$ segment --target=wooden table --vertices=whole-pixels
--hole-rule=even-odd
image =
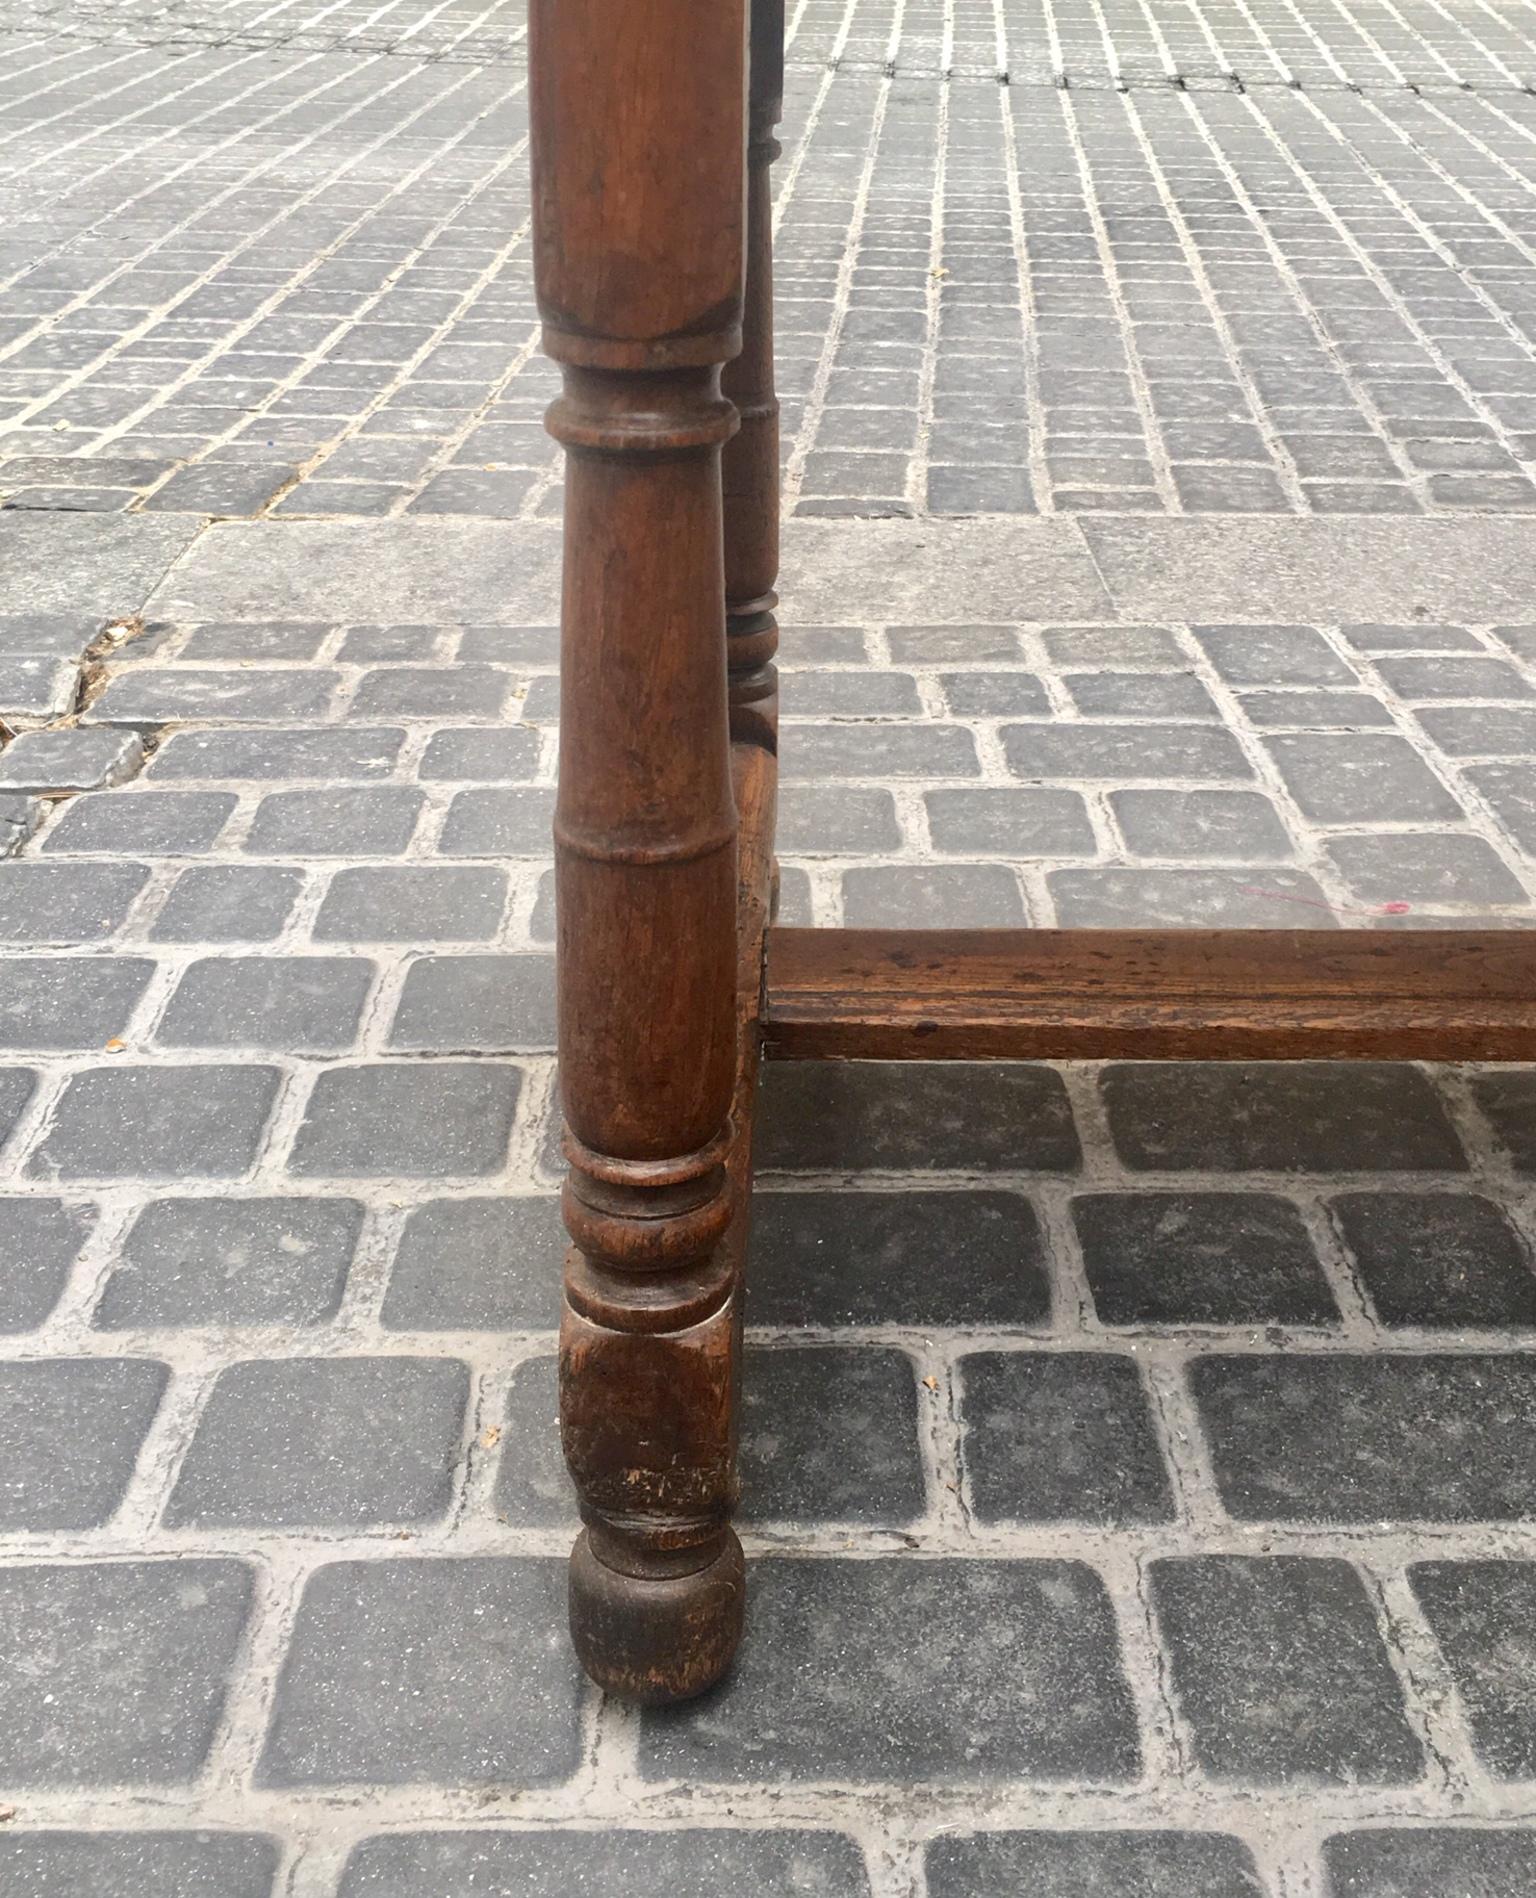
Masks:
[[[563,1209],[570,1236],[561,1345],[562,1435],[586,1523],[571,1559],[571,1625],[581,1662],[602,1686],[639,1702],[697,1695],[725,1671],[741,1634],[745,1591],[733,1509],[752,1114],[759,1059],[1068,1057],[1536,1059],[1536,937],[1519,931],[808,931],[771,928],[777,729],[778,436],[772,349],[771,166],[782,87],[783,0],[726,0],[532,0],[530,27],[536,270],[545,347],[564,373],[548,427],[567,452],[560,776],[556,821],[560,1056],[570,1169]]]

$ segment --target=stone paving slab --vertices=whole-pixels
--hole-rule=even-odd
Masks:
[[[143,521],[118,519],[85,521],[70,515],[21,515],[0,514],[0,596],[8,615],[62,615],[108,619],[135,614],[157,582],[196,538],[199,523],[188,520]]]
[[[1086,520],[1080,528],[1120,612],[1155,620],[1173,615],[1211,621],[1262,619],[1421,622],[1522,618],[1530,611],[1531,591],[1527,562],[1532,530],[1513,521],[1466,521],[1160,522]]]
[[[155,616],[179,614],[191,606],[199,618],[289,621],[308,619],[442,624],[454,621],[535,623],[555,617],[559,594],[560,550],[558,530],[552,525],[520,527],[514,535],[502,523],[434,522],[332,522],[221,524],[202,534],[145,600],[145,610]]]
[[[1115,521],[788,522],[784,531],[785,613],[813,626],[879,621],[1127,620],[1428,622],[1528,619],[1532,609],[1528,562],[1532,530],[1514,522],[1476,520],[1421,522]],[[192,541],[142,602],[153,617],[262,617],[288,626],[369,618],[530,624],[554,619],[558,606],[560,542],[555,525],[462,522],[216,523]],[[17,561],[18,590],[35,568]]]

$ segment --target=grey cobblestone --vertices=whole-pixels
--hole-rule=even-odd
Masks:
[[[575,1668],[561,1628],[565,1580],[562,1566],[552,1561],[482,1558],[340,1562],[319,1568],[308,1583],[276,1695],[259,1776],[269,1787],[358,1783],[545,1786],[568,1778],[580,1759]],[[507,1694],[508,1666],[516,1669],[517,1692]],[[525,1631],[509,1653],[508,1630]]]
[[[405,1222],[391,1269],[380,1318],[386,1327],[410,1331],[482,1331],[548,1329],[558,1318],[557,1271],[566,1245],[556,1199],[546,1196],[434,1199],[414,1209]],[[443,1274],[438,1263],[446,1255],[456,1262],[453,1273]]]
[[[861,1853],[853,1840],[828,1831],[698,1829],[686,1831],[606,1831],[598,1834],[532,1830],[498,1835],[458,1832],[402,1834],[365,1841],[347,1861],[339,1898],[412,1898],[427,1885],[452,1897],[482,1891],[500,1898],[560,1898],[574,1890],[601,1890],[615,1898],[641,1898],[661,1888],[682,1898],[704,1898],[730,1884],[761,1892],[793,1892],[811,1898],[868,1898],[869,1887]]]
[[[769,1759],[773,1776],[796,1780],[920,1778],[964,1782],[1010,1773],[1036,1779],[1069,1778],[1111,1783],[1134,1776],[1139,1762],[1132,1709],[1118,1671],[1108,1602],[1096,1575],[1080,1565],[1057,1562],[994,1564],[876,1560],[853,1563],[781,1559],[760,1564],[755,1602],[760,1642],[705,1709],[684,1707],[645,1717],[640,1760],[648,1777],[730,1782],[760,1779]],[[877,1637],[886,1651],[891,1640],[910,1657],[901,1674],[861,1670],[868,1690],[854,1699],[840,1689],[855,1644]],[[960,1751],[948,1744],[947,1729],[963,1720],[968,1740]]]
[[[1479,1194],[1373,1193],[1343,1195],[1330,1203],[1362,1285],[1383,1324],[1430,1329],[1463,1326],[1536,1326],[1536,1276],[1526,1244],[1502,1207]]]
[[[1466,782],[1488,803],[1502,827],[1525,853],[1536,851],[1536,765],[1530,757],[1502,760],[1470,769],[1465,773]]]
[[[500,1460],[495,1493],[497,1519],[511,1524],[565,1527],[573,1536],[581,1522],[561,1454],[557,1357],[546,1355],[525,1360],[515,1368],[510,1379],[500,1431],[510,1447]]]
[[[884,1064],[855,1062],[769,1065],[764,1090],[767,1109],[760,1163],[766,1168],[830,1170],[964,1167],[968,1171],[1072,1170],[1078,1163],[1079,1148],[1065,1091],[1057,1074],[1044,1067],[976,1063]]]
[[[1529,1830],[1506,1830],[1475,1827],[1407,1828],[1381,1827],[1366,1831],[1336,1835],[1326,1842],[1323,1856],[1333,1891],[1366,1898],[1428,1898],[1431,1894],[1460,1886],[1472,1898],[1499,1898],[1500,1893],[1519,1891],[1536,1873],[1536,1835]]]
[[[1406,1718],[1402,1691],[1377,1623],[1371,1599],[1359,1574],[1344,1560],[1224,1557],[1158,1561],[1150,1571],[1155,1612],[1170,1652],[1174,1693],[1201,1769],[1215,1779],[1278,1784],[1338,1781],[1381,1785],[1414,1781],[1425,1770],[1422,1749]],[[1293,1718],[1297,1706],[1307,1707],[1305,1721]]]
[[[1381,902],[1394,899],[1398,891],[1411,888],[1436,906],[1464,906],[1478,914],[1506,905],[1525,906],[1528,900],[1522,885],[1488,842],[1466,832],[1425,833],[1410,835],[1337,836],[1325,848],[1345,887],[1362,902]]]
[[[433,733],[422,756],[421,773],[422,780],[481,780],[526,779],[535,773],[539,751],[538,735],[530,729],[516,728],[448,729]]]
[[[0,1481],[0,1532],[87,1529],[104,1522],[116,1508],[132,1474],[139,1447],[160,1402],[168,1376],[167,1366],[146,1360],[77,1358],[27,1361],[0,1366],[0,1428],[5,1476]]]
[[[12,958],[0,965],[0,1047],[7,1050],[98,1049],[120,1033],[149,980],[155,965],[140,958]]]
[[[383,942],[470,941],[489,939],[498,934],[506,907],[507,883],[505,872],[492,868],[410,866],[342,869],[331,880],[313,928],[319,941]]]
[[[1218,708],[1200,682],[1186,674],[1126,673],[1102,671],[1090,673],[1064,673],[1062,683],[1075,708],[1086,717],[1124,717],[1163,720],[1219,720]]]
[[[7,1718],[0,1739],[0,1772],[7,1786],[96,1786],[118,1782],[159,1787],[187,1781],[200,1770],[212,1746],[250,1602],[252,1572],[240,1562],[182,1558],[176,1561],[15,1565],[0,1569],[0,1627],[5,1631],[3,1677]]]
[[[553,1048],[555,1036],[554,958],[542,956],[422,956],[410,965],[389,1036],[390,1048],[441,1053],[486,1053]]]
[[[1252,768],[1229,733],[1199,726],[1098,724],[1085,721],[1079,725],[1053,724],[1006,726],[1001,734],[1009,768],[1016,776],[1029,779],[1079,779],[1115,781],[1170,778],[1208,780],[1243,779],[1252,775]]]
[[[1476,1076],[1473,1085],[1474,1098],[1493,1129],[1495,1136],[1510,1153],[1516,1173],[1523,1175],[1536,1174],[1536,1076],[1529,1070],[1496,1070]]]
[[[208,717],[269,722],[321,718],[329,712],[340,675],[320,669],[235,672],[220,668],[137,666],[114,677],[85,715],[91,722],[151,728]]]
[[[99,620],[63,614],[30,613],[0,615],[0,654],[44,655],[67,659],[79,659],[96,639],[101,628]]]
[[[1013,860],[1032,855],[1043,859],[1092,855],[1097,841],[1081,793],[1061,789],[988,787],[936,790],[925,793],[928,821],[935,848],[946,854],[970,853],[1005,856]]]
[[[1266,741],[1286,785],[1306,816],[1324,824],[1453,820],[1460,814],[1455,798],[1401,737],[1363,733],[1337,734],[1301,733],[1276,735]]]
[[[89,1210],[55,1198],[0,1198],[0,1244],[8,1265],[0,1286],[0,1333],[24,1333],[42,1324],[56,1304],[71,1267],[87,1237],[92,1222]]]
[[[751,1319],[758,1324],[820,1327],[894,1324],[914,1328],[1036,1324],[1048,1318],[1050,1294],[1038,1215],[1030,1200],[1014,1192],[965,1190],[926,1192],[908,1187],[899,1192],[862,1193],[778,1191],[759,1194],[755,1210],[754,1271],[748,1294]],[[936,1272],[931,1262],[938,1251],[953,1261],[953,1271]]]
[[[71,802],[45,834],[42,847],[51,852],[140,853],[164,856],[196,855],[212,849],[237,802],[233,794],[144,791],[120,797],[98,792]]]
[[[211,623],[194,629],[180,646],[180,657],[197,663],[260,660],[283,661],[310,661],[317,657],[330,629],[323,623],[309,622],[237,623]]]
[[[77,685],[77,669],[73,663],[45,656],[0,654],[0,718],[13,726],[44,724],[64,715],[72,705]]]
[[[427,1523],[440,1518],[449,1507],[468,1387],[468,1367],[452,1359],[361,1357],[241,1363],[220,1372],[201,1417],[165,1512],[171,1526],[354,1527]]]
[[[0,796],[0,860],[12,858],[20,851],[35,832],[42,818],[44,807],[38,799],[15,794]]]
[[[1206,858],[1252,863],[1291,856],[1295,847],[1271,801],[1258,793],[1233,791],[1172,791],[1141,788],[1110,792],[1109,801],[1117,827],[1133,854],[1156,858]]]
[[[212,1179],[239,1176],[255,1157],[279,1083],[279,1071],[272,1066],[129,1066],[86,1069],[71,1075],[27,1164],[31,1177],[46,1179]]]
[[[116,1330],[197,1326],[313,1325],[333,1316],[340,1304],[365,1208],[356,1200],[319,1198],[227,1198],[201,1197],[152,1200],[135,1219],[93,1314],[94,1325]]]
[[[318,1076],[298,1131],[290,1164],[296,1174],[344,1178],[477,1176],[497,1171],[504,1160],[522,1080],[517,1068],[482,1066],[467,1062],[442,1062],[413,1067],[373,1064],[325,1070]]]
[[[1114,8],[1104,28],[1051,25],[1020,8],[955,8],[949,85],[933,29],[867,0],[868,29],[793,14],[788,161],[780,173],[783,332],[808,374],[789,374],[791,482],[804,512],[1218,507],[1376,511],[1529,505],[1517,408],[1531,377],[1520,296],[1497,267],[1459,277],[1481,234],[1496,256],[1524,256],[1528,241],[1508,192],[1518,173],[1528,43],[1506,27],[1506,55],[1491,54],[1466,16],[1413,22],[1446,44],[1387,51],[1366,31],[1248,13],[1236,30],[1202,9],[1152,30],[1138,10]],[[382,40],[376,27],[253,35],[292,42],[238,99],[204,105],[226,172],[207,215],[253,197],[259,213],[198,272],[88,262],[56,304],[17,295],[11,485],[102,465],[136,507],[289,514],[466,511],[535,519],[550,501],[551,451],[533,423],[550,380],[536,353],[525,234],[496,212],[527,192],[523,140],[487,145],[446,100],[522,119],[520,32],[423,31],[430,9]],[[148,184],[121,165],[105,169],[100,207],[130,253]],[[277,250],[281,264],[251,281],[252,260],[315,205],[332,208],[322,256]],[[386,199],[360,208],[346,198],[346,140],[353,153],[393,157]],[[282,187],[253,138],[267,124],[285,130],[320,172]],[[160,293],[123,337],[105,316],[137,272]],[[1441,473],[1458,428],[1485,432],[1489,473]],[[1447,303],[1490,332],[1507,357],[1472,357],[1442,314]],[[944,274],[933,299],[923,270],[892,274],[891,237],[905,237]],[[1405,417],[1381,368],[1408,360],[1422,375]],[[164,193],[199,159],[166,126],[153,136],[179,153]],[[937,181],[902,190],[912,153],[938,161]],[[1423,213],[1438,189],[1454,192],[1464,225]],[[369,94],[398,104],[382,132],[364,118]],[[1271,434],[1252,425],[1273,395],[1289,397]],[[90,163],[91,139],[73,133],[62,161]],[[1186,206],[1175,191],[1193,168],[1207,190]],[[66,422],[71,457],[37,455]],[[56,505],[80,505],[86,490],[64,486]],[[432,194],[440,177],[458,181],[458,198]]]
[[[742,1476],[753,1497],[751,1518],[756,1521],[829,1521],[901,1526],[922,1516],[926,1493],[919,1447],[919,1389],[914,1362],[901,1351],[857,1347],[810,1347],[757,1351],[745,1379],[742,1421]]]
[[[362,958],[282,957],[210,958],[193,962],[182,975],[156,1028],[156,1039],[165,1046],[185,1048],[263,1047],[275,1042],[297,1053],[336,1052],[352,1045],[376,967]]]
[[[1334,925],[1322,890],[1313,878],[1274,865],[1254,868],[1238,864],[1222,872],[1177,868],[1110,868],[1051,871],[1046,880],[1058,924],[1067,928],[1123,928],[1156,924],[1171,927],[1267,927],[1273,923],[1276,901],[1324,913],[1314,919],[1320,928]]]
[[[106,1898],[133,1898],[150,1890],[169,1898],[270,1898],[279,1864],[280,1842],[267,1836],[226,1832],[71,1832],[61,1831],[26,1831],[0,1840],[0,1877],[37,1898],[69,1898],[87,1888]]]
[[[901,834],[891,793],[882,789],[790,784],[781,795],[777,835],[786,854],[880,855],[899,847]]]
[[[1007,865],[967,864],[922,866],[862,866],[847,871],[842,878],[842,904],[845,923],[851,927],[892,928],[921,926],[921,919],[943,914],[954,927],[1015,927],[1025,922],[1025,908],[1016,873]]]
[[[1410,1582],[1442,1649],[1472,1730],[1474,1746],[1489,1771],[1504,1779],[1529,1779],[1536,1768],[1536,1695],[1520,1661],[1528,1650],[1536,1603],[1536,1564],[1509,1561],[1418,1563],[1409,1569]]]
[[[154,781],[187,780],[219,782],[229,780],[374,780],[390,776],[405,735],[400,729],[328,729],[311,727],[294,730],[197,730],[174,733],[157,752],[150,770]]]
[[[421,794],[402,788],[278,791],[268,794],[259,804],[244,846],[249,853],[273,856],[393,856],[401,854],[411,842],[423,805]]]
[[[443,856],[503,858],[510,856],[542,857],[546,853],[553,813],[553,794],[547,787],[495,787],[461,791],[451,801],[442,828],[440,846]]]
[[[1106,1833],[1087,1832],[998,1832],[939,1839],[927,1845],[924,1861],[930,1898],[1001,1898],[1020,1890],[1038,1889],[1069,1898],[1090,1898],[1113,1892],[1148,1898],[1245,1898],[1260,1889],[1251,1855],[1239,1840],[1209,1834],[1148,1831]]]
[[[0,1067],[0,1137],[9,1138],[35,1092],[38,1078],[34,1070],[15,1067]]]
[[[1527,1517],[1536,1509],[1536,1481],[1528,1441],[1536,1431],[1536,1359],[1523,1355],[1446,1355],[1407,1357],[1207,1358],[1191,1366],[1191,1380],[1210,1444],[1216,1478],[1229,1512],[1242,1518],[1292,1519],[1301,1514],[1341,1523],[1385,1519],[1479,1521]],[[1390,1452],[1410,1432],[1416,1449],[1410,1462],[1396,1460]]]
[[[1113,1140],[1132,1169],[1307,1172],[1333,1171],[1465,1170],[1467,1163],[1443,1103],[1417,1070],[1393,1064],[1296,1062],[1239,1065],[1162,1063],[1105,1068],[1101,1083]]]
[[[199,943],[268,941],[278,935],[292,910],[304,880],[298,872],[284,868],[218,864],[184,869],[170,888],[149,932],[158,941]]]
[[[136,738],[125,733],[78,730],[21,732],[0,755],[0,787],[26,791],[49,793],[95,790],[124,781],[134,775],[142,763],[142,749]]]
[[[1250,1193],[1113,1193],[1076,1196],[1071,1211],[1096,1311],[1105,1324],[1120,1326],[1155,1324],[1298,1325],[1337,1323],[1339,1313],[1313,1241],[1297,1206],[1283,1198]],[[1361,1195],[1356,1203],[1374,1209],[1382,1196]]]
[[[963,1406],[962,1458],[972,1507],[983,1522],[1062,1521],[1121,1523],[1166,1520],[1173,1514],[1169,1479],[1153,1428],[1149,1400],[1133,1360],[1100,1352],[1058,1352],[1037,1356],[1000,1352],[971,1354],[959,1361]]]

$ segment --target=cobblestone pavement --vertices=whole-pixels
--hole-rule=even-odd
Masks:
[[[14,214],[0,236],[13,504],[0,517],[0,1509],[0,1891],[7,1898],[555,1898],[744,1890],[851,1898],[1529,1898],[1536,1875],[1536,1071],[1375,1065],[783,1067],[765,1082],[744,1451],[753,1628],[732,1684],[690,1711],[644,1718],[602,1702],[574,1676],[561,1626],[570,1507],[557,1459],[551,1354],[558,1259],[547,844],[553,781],[555,528],[522,246],[521,14],[494,4],[0,4],[0,142]],[[1530,464],[1528,7],[907,8],[800,6],[783,189],[794,518],[786,529],[786,917],[819,922],[1531,923],[1536,884],[1536,609],[1521,498]]]
[[[780,171],[781,335],[789,496],[800,514],[1506,512],[1536,507],[1536,7],[1469,0],[1302,5],[1079,0],[1058,9],[1010,0],[801,0],[793,6],[786,154]],[[0,488],[12,508],[177,510],[196,514],[553,516],[561,502],[552,450],[539,425],[551,375],[535,352],[528,249],[524,21],[506,0],[120,3],[102,0],[0,0],[0,181],[9,211],[0,250]]]
[[[19,855],[0,869],[0,1107],[6,1123],[0,1363],[0,1890],[306,1898],[750,1889],[891,1898],[1114,1894],[1522,1898],[1536,1872],[1536,1271],[1536,1074],[1387,1065],[780,1068],[765,1087],[744,1450],[753,1631],[729,1688],[683,1714],[639,1719],[579,1684],[564,1646],[561,1558],[572,1528],[555,1435],[551,1320],[558,1263],[546,842],[552,793],[551,530],[525,529],[513,581],[495,569],[496,524],[127,524],[160,535],[135,617],[0,621],[0,643],[54,653],[77,710],[0,752]],[[1127,586],[1090,622],[974,624],[949,554],[950,622],[796,627],[784,829],[790,914],[828,921],[1119,919],[1149,889],[1155,913],[1380,923],[1381,901],[1412,877],[1520,920],[1531,868],[1503,820],[1462,816],[1454,732],[1522,709],[1420,703],[1414,681],[1528,664],[1529,630],[1448,621],[1306,626],[1141,624]],[[23,552],[86,597],[125,585],[99,522],[13,529]],[[1280,697],[1367,701],[1381,717],[1282,731],[1251,708]],[[463,618],[356,622],[368,572]],[[825,607],[869,594],[856,571],[816,595]],[[810,528],[790,531],[790,573],[815,568]]]

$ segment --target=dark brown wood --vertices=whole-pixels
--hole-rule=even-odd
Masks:
[[[726,691],[720,452],[737,425],[719,370],[740,348],[744,258],[746,33],[743,0],[533,0],[530,13],[536,272],[546,351],[562,365],[564,388],[548,424],[567,452],[560,780],[556,824],[560,1056],[570,1173],[563,1206],[570,1237],[561,1343],[562,1435],[586,1525],[571,1559],[571,1631],[584,1666],[602,1686],[641,1702],[695,1695],[723,1673],[741,1633],[743,1564],[734,1530],[738,1304],[732,1103],[739,1075],[736,829]]]
[[[564,375],[549,427],[567,451],[560,788],[556,821],[561,1078],[570,1170],[563,1207],[570,1236],[561,1337],[562,1434],[585,1525],[571,1559],[571,1632],[585,1668],[603,1687],[642,1703],[685,1699],[727,1669],[742,1629],[742,1551],[732,1528],[754,1098],[760,1058],[1325,1058],[1536,1059],[1536,935],[1515,931],[814,931],[769,929],[777,758],[778,425],[774,390],[770,173],[782,90],[783,0],[749,0],[733,0],[530,0],[536,282],[547,348]]]
[[[773,929],[768,940],[765,1053],[769,1058],[890,1060],[1086,1058],[1531,1060],[1536,1057],[1536,934],[1520,931],[1106,930],[877,931]]]
[[[774,377],[772,164],[781,151],[773,131],[782,113],[784,0],[751,0],[747,173],[747,257],[742,349],[723,371],[722,387],[739,412],[740,429],[723,450],[724,550],[732,736],[772,748],[777,744],[777,676],[773,661],[778,642],[776,582],[779,562],[779,410]]]

